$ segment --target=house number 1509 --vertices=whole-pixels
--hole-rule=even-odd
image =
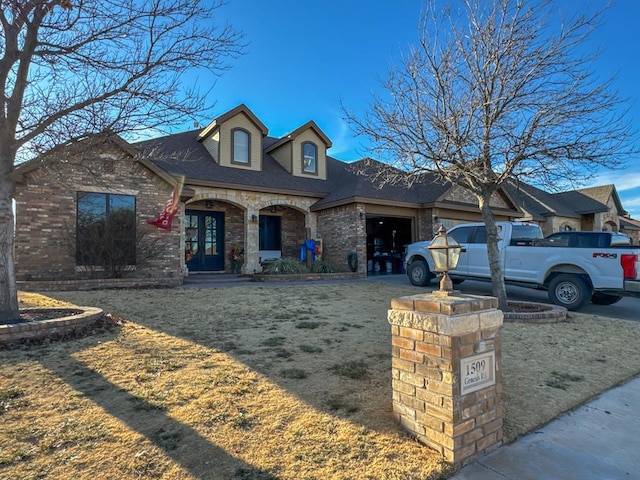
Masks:
[[[490,386],[495,385],[495,352],[492,351],[465,358],[460,360],[460,384],[461,396]]]
[[[487,362],[485,361],[487,360],[480,360],[466,365],[466,374],[467,376],[471,376],[485,371]]]

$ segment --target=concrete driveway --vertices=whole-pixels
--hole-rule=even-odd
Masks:
[[[302,281],[298,282],[251,282],[249,278],[236,275],[191,275],[185,279],[185,283],[181,288],[217,288],[240,287],[269,287],[303,285],[330,283],[350,283],[371,282],[392,283],[398,285],[410,285],[407,275],[403,274],[371,275],[365,279],[347,280],[325,280],[313,282]],[[579,312],[583,313],[589,313],[609,317],[640,321],[640,298],[625,297],[618,303],[608,306],[590,304]],[[550,303],[546,291],[541,291],[519,287],[507,286],[507,294],[509,299],[516,300]],[[491,283],[467,280],[461,284],[455,287],[463,293],[492,296]],[[433,290],[438,288],[438,283],[435,279],[425,288],[425,292]]]
[[[580,310],[580,313],[587,313],[609,317],[618,318],[636,321],[640,321],[640,298],[626,297],[614,305],[609,306],[590,304]],[[550,303],[546,291],[540,291],[526,288],[511,286],[507,286],[507,295],[510,300],[517,300]],[[491,284],[488,282],[482,282],[467,280],[455,287],[464,294],[492,295]],[[380,275],[368,277],[367,281],[376,281],[410,285],[407,275]],[[438,285],[435,279],[431,283],[425,290],[437,289]]]

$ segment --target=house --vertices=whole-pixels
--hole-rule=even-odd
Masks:
[[[559,231],[572,230],[595,231],[621,231],[627,226],[627,233],[633,229],[630,221],[623,222],[622,219],[628,214],[623,207],[614,185],[607,185],[556,193],[549,193],[527,184],[515,182],[511,182],[506,188],[523,214],[518,220],[538,222],[545,235]]]
[[[626,235],[631,238],[633,245],[640,245],[640,221],[631,218],[627,216],[619,218],[620,224],[620,232]]]
[[[332,142],[314,121],[307,122],[282,137],[270,137],[268,128],[246,105],[240,105],[213,120],[207,127],[131,144],[117,137],[98,137],[62,147],[17,167],[15,263],[17,279],[39,289],[53,282],[58,287],[87,281],[108,282],[104,277],[120,277],[119,281],[181,284],[184,275],[200,272],[232,272],[231,251],[243,251],[242,273],[250,274],[262,271],[264,263],[279,257],[299,257],[305,240],[317,239],[318,253],[340,271],[353,271],[359,276],[381,272],[400,272],[403,246],[419,239],[430,238],[441,224],[450,227],[458,223],[482,220],[476,199],[464,189],[446,184],[428,175],[413,184],[380,182],[376,173],[386,166],[369,158],[348,164],[328,155]],[[575,210],[558,197],[528,186],[511,185],[495,193],[490,205],[497,220],[524,218],[544,224],[548,232],[590,224],[598,228],[608,206],[582,193],[575,194],[590,200]],[[145,221],[157,216],[179,178],[184,180],[178,213],[169,232],[149,226]],[[107,242],[117,254],[114,260],[104,258]]]

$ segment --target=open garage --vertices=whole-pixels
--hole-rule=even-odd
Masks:
[[[412,242],[412,218],[406,218],[377,215],[367,215],[366,220],[367,244],[367,269],[368,275],[397,273],[405,273],[402,269],[402,257],[404,246]]]

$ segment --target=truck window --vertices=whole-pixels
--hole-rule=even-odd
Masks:
[[[588,234],[584,235],[578,234],[577,237],[577,243],[576,247],[581,248],[597,248],[607,246],[607,239],[605,235],[601,234]]]
[[[543,238],[541,230],[537,225],[513,225],[511,238],[510,245],[531,245],[534,240]]]
[[[557,233],[549,236],[542,241],[537,243],[538,245],[547,246],[552,246],[567,247],[571,245],[571,239],[576,236],[566,233]]]
[[[473,241],[470,243],[481,244],[486,244],[487,242],[487,238],[486,227],[482,226],[480,226],[476,228],[476,229]]]
[[[448,234],[459,243],[464,244],[468,243],[469,234],[473,227],[460,227],[453,230]]]

